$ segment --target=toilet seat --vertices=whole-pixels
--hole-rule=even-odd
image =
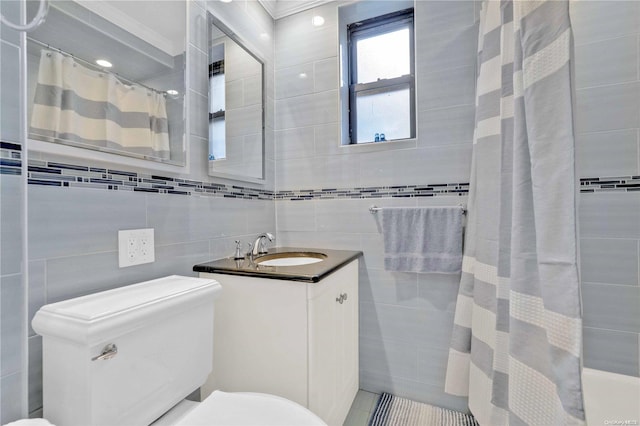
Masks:
[[[208,397],[178,422],[176,426],[279,426],[326,426],[325,422],[306,408],[290,400],[273,395],[258,393],[230,393],[219,391],[215,391]]]

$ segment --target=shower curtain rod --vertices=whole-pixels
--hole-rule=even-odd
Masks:
[[[168,94],[164,91],[161,91],[122,76],[118,73],[106,71],[104,68],[83,59],[77,57],[72,54],[61,49],[40,41],[31,37],[27,37],[28,41],[51,50],[56,51],[66,56],[70,57],[74,60],[80,62],[84,64],[107,74],[112,74],[118,79],[127,83],[134,84],[143,87],[156,93],[161,93],[165,98]]]

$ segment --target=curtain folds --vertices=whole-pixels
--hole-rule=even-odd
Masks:
[[[541,425],[585,424],[580,375],[581,366],[582,328],[579,288],[571,74],[571,31],[568,0],[532,1],[484,1],[482,5],[478,59],[479,68],[476,101],[476,124],[468,206],[468,221],[461,280],[449,357],[445,391],[451,394],[468,397],[470,410],[482,425],[520,424]]]
[[[72,58],[53,51],[43,50],[41,54],[38,77],[31,119],[30,134],[37,137],[65,140],[83,144],[120,150],[169,160],[170,152],[166,103],[163,95],[140,86],[123,84],[112,74],[94,71],[80,65]]]

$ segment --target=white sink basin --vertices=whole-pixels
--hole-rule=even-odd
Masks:
[[[282,258],[260,261],[257,263],[264,266],[295,266],[311,264],[316,263],[323,261],[323,259],[314,258],[298,257],[286,257]]]
[[[266,255],[261,257],[256,260],[256,263],[263,266],[272,266],[276,267],[289,266],[298,266],[316,263],[323,261],[327,257],[324,253],[306,252],[287,252],[283,253],[279,253]]]

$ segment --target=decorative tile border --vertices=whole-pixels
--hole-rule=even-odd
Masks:
[[[584,178],[580,179],[580,192],[583,193],[608,192],[625,192],[640,191],[640,176],[625,176],[621,177],[610,177]]]
[[[423,197],[430,197],[446,195],[456,195],[460,196],[467,195],[469,190],[469,183],[450,183],[448,184],[412,185],[386,186],[374,187],[318,189],[283,191],[278,191],[275,195],[275,200],[300,200],[323,199],[352,199],[375,198],[400,198]]]
[[[29,160],[28,177],[28,184],[63,187],[75,187],[182,195],[197,195],[247,199],[276,200],[353,199],[398,198],[447,196],[463,196],[469,193],[469,183],[455,183],[344,188],[332,188],[273,191],[240,186],[168,177],[157,175],[123,171],[115,169],[37,160]],[[629,192],[640,191],[640,176],[623,176],[621,177],[593,177],[580,179],[580,193],[617,192]],[[21,175],[22,159],[22,145],[6,142],[0,142],[0,174]]]
[[[183,195],[199,195],[232,198],[273,200],[273,191],[253,188],[162,176],[160,175],[131,172],[108,168],[92,167],[48,161],[29,160],[28,184],[64,187],[76,187],[151,193]]]
[[[22,159],[21,145],[7,142],[0,142],[0,174],[21,175]]]

